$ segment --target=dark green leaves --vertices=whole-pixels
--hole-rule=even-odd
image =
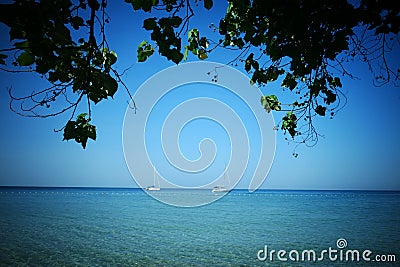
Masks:
[[[90,87],[89,88],[88,96],[90,100],[91,100],[96,104],[101,101],[101,100],[106,99],[109,97],[113,97],[118,88],[118,84],[115,79],[110,76],[109,74],[96,70],[94,70],[92,75],[93,75],[92,83]]]
[[[88,5],[91,9],[98,10],[100,7],[100,3],[96,0],[88,0]]]
[[[40,117],[44,118],[57,115],[65,112],[72,111],[71,117],[75,117],[75,111],[82,108],[77,106],[83,101],[88,107],[88,113],[90,114],[90,105],[114,96],[118,88],[119,75],[113,67],[117,60],[117,54],[109,49],[105,34],[104,27],[108,19],[102,21],[96,12],[101,12],[100,8],[106,8],[106,2],[97,0],[83,0],[71,2],[71,0],[53,0],[51,1],[16,1],[12,4],[0,5],[0,21],[9,27],[10,43],[10,48],[2,49],[0,56],[0,64],[6,65],[6,57],[10,59],[10,66],[6,66],[10,72],[17,72],[24,71],[35,72],[50,84],[44,89],[34,90],[35,99],[31,96],[16,98],[12,97],[10,108],[23,115]],[[85,148],[88,138],[96,140],[96,131],[86,114],[81,114],[75,120],[69,120],[64,129],[64,140],[74,139]],[[11,106],[12,102],[19,102],[18,105]],[[90,11],[83,11],[90,7]],[[95,38],[102,38],[100,42]],[[49,110],[50,105],[55,108]],[[83,25],[87,30],[82,30]],[[19,110],[13,108],[19,106]],[[175,19],[174,23],[180,22]],[[147,1],[140,1],[142,4]]]
[[[237,61],[244,63],[244,70],[251,75],[251,83],[263,86],[275,81],[280,81],[282,87],[287,88],[293,93],[296,98],[285,105],[292,110],[283,117],[282,128],[293,137],[299,135],[297,127],[297,118],[301,118],[312,126],[299,128],[309,131],[304,140],[317,140],[315,131],[312,125],[312,118],[316,115],[324,116],[329,112],[338,109],[339,103],[334,107],[328,106],[336,102],[342,86],[340,79],[332,76],[339,68],[332,69],[331,61],[343,62],[336,57],[345,51],[349,50],[350,36],[354,34],[353,29],[358,24],[357,20],[363,20],[363,16],[357,16],[355,7],[347,1],[294,1],[289,3],[285,1],[257,1],[228,1],[228,7],[225,17],[220,20],[218,30],[222,38],[220,44],[227,48],[240,51],[241,55]],[[267,112],[280,111],[282,105],[274,95],[261,97],[261,104]],[[361,1],[360,8],[372,10],[364,13],[380,17],[390,13],[390,11],[380,12],[378,7],[374,8],[369,5],[385,5],[374,1]],[[388,28],[381,28],[381,32],[387,32]],[[371,20],[379,21],[379,19],[371,17]],[[392,10],[389,6],[383,9]],[[318,105],[323,101],[325,105]]]
[[[80,29],[78,28],[85,25],[84,22],[83,18],[79,17],[80,16],[76,16],[71,19],[71,23],[72,27],[76,30]]]
[[[174,16],[170,18],[169,21],[170,25],[175,28],[177,28],[181,25],[182,21],[182,18],[181,18],[177,16]]]
[[[182,54],[181,50],[182,46],[181,33],[186,32],[186,28],[189,24],[189,20],[192,16],[193,8],[190,2],[180,2],[180,4],[175,0],[163,0],[162,5],[158,5],[157,10],[162,10],[159,6],[164,6],[166,11],[170,15],[159,18],[148,18],[143,21],[143,28],[151,32],[151,40],[155,42],[155,45],[147,45],[147,42],[140,44],[138,48],[138,61],[141,62],[146,61],[149,56],[157,49],[161,55],[177,64],[184,60],[186,60],[190,52],[198,57],[198,59],[203,60],[208,59],[208,53],[212,50],[208,48],[209,42],[206,37],[200,37],[197,29],[193,29],[188,32],[188,44],[184,46],[184,50]],[[159,1],[151,0],[125,0],[126,3],[131,3],[134,9],[137,10],[141,9],[146,12],[150,12],[152,7],[158,4]],[[204,0],[203,2],[204,8],[208,10],[213,7],[213,0]],[[181,16],[182,6],[189,12],[185,16]]]
[[[110,51],[110,52],[106,54],[106,60],[109,61],[109,64],[112,65],[116,63],[117,59],[117,55],[114,51]]]
[[[170,49],[163,53],[166,57],[167,59],[172,61],[177,64],[182,61],[183,57],[183,54],[178,49],[174,48],[172,49]]]
[[[156,18],[149,18],[145,20],[144,19],[143,28],[147,30],[152,31],[151,35],[151,39],[155,42],[161,55],[172,61],[177,64],[183,59],[184,55],[180,52],[181,46],[181,40],[176,34],[174,29],[179,27],[182,22],[182,18],[175,16],[169,17],[164,17],[157,20]],[[154,53],[154,48],[146,41],[142,41],[139,45],[137,50],[138,54],[138,61],[141,62],[147,61],[145,60]]]
[[[209,10],[212,8],[213,4],[213,0],[204,0],[204,7]]]
[[[184,60],[186,60],[188,56],[188,51],[192,52],[195,56],[196,55],[198,54],[199,42],[198,44],[199,38],[199,32],[197,29],[193,29],[188,32],[188,45],[185,46]]]
[[[197,55],[200,60],[204,60],[208,58],[207,49],[209,45],[209,44],[208,40],[204,37],[199,38],[199,32],[197,29],[193,29],[188,32],[188,45],[185,46],[185,50],[183,60],[187,60],[189,50],[192,54]]]
[[[251,81],[253,83],[257,83],[260,85],[267,84],[268,82],[272,82],[277,80],[279,76],[283,74],[284,70],[273,65],[265,69],[256,69],[253,74]],[[252,64],[252,66],[257,66],[258,68],[258,63],[256,64]]]
[[[327,90],[324,92],[326,96],[326,98],[324,98],[324,102],[328,105],[329,105],[335,102],[337,98],[337,95],[331,90]]]
[[[341,88],[342,86],[342,85],[341,81],[339,77],[333,77],[329,76],[328,78],[327,76],[327,80],[331,88],[335,88],[337,87]]]
[[[292,112],[287,112],[287,113],[284,117],[283,116],[281,129],[285,131],[285,132],[288,131],[292,138],[294,138],[297,132],[297,119],[296,115]]]
[[[287,74],[282,83],[282,86],[285,87],[289,88],[291,90],[295,89],[298,83],[295,78],[291,73],[287,73]]]
[[[293,137],[298,134],[297,119],[310,124],[315,115],[335,114],[340,107],[341,74],[351,76],[343,67],[346,61],[351,61],[359,57],[371,67],[369,60],[379,62],[377,81],[385,82],[391,77],[397,81],[399,71],[388,69],[385,54],[399,45],[397,35],[400,30],[399,8],[390,1],[378,1],[362,0],[356,5],[348,1],[297,1],[229,0],[226,14],[220,21],[218,27],[210,24],[210,28],[221,35],[218,41],[212,42],[195,28],[189,31],[195,7],[210,10],[213,6],[213,0],[180,1],[174,0],[124,0],[136,10],[153,13],[138,26],[150,32],[151,41],[142,41],[137,48],[138,62],[144,62],[157,50],[160,55],[177,64],[188,58],[189,52],[201,60],[206,59],[216,48],[221,46],[238,53],[233,56],[233,66],[243,62],[245,71],[251,76],[251,82],[261,86],[277,81],[284,88],[288,88],[295,98],[288,97],[288,103],[282,104],[274,94],[261,97],[261,103],[267,112],[282,111],[283,106],[288,107],[282,121],[282,129]],[[113,66],[117,61],[117,54],[109,49],[104,27],[108,19],[100,19],[105,13],[106,1],[94,0],[54,0],[48,1],[20,0],[10,4],[0,4],[0,21],[9,27],[10,48],[1,49],[0,64],[11,63],[11,70],[35,72],[48,81],[54,90],[44,90],[42,95],[35,93],[35,99],[29,98],[34,102],[38,99],[46,99],[32,105],[45,108],[49,102],[66,92],[79,95],[78,99],[87,98],[88,103],[97,103],[115,94],[120,78]],[[77,121],[70,121],[65,127],[64,139],[76,139],[86,145],[87,138],[95,138],[92,130],[78,136],[74,130],[91,129],[85,116],[78,116]],[[365,27],[366,33],[355,37],[355,27]],[[73,105],[65,110],[76,110],[69,97],[65,96],[67,104]],[[315,131],[313,127],[298,127]],[[187,41],[182,35],[188,31]]]
[[[153,30],[157,27],[156,18],[147,18],[149,19],[145,19],[143,23],[143,28],[147,30]]]
[[[146,12],[150,12],[152,7],[158,4],[160,2],[157,0],[125,0],[126,3],[131,3],[134,10],[140,10],[140,9]]]
[[[318,115],[323,116],[325,116],[326,111],[326,107],[324,107],[320,105],[318,105],[315,109],[315,111]]]
[[[138,62],[143,62],[147,60],[147,58],[151,56],[154,52],[154,48],[149,44],[145,41],[142,41],[139,45],[137,51]]]
[[[70,120],[66,125],[64,129],[64,136],[63,140],[67,140],[74,139],[76,142],[81,143],[82,146],[85,150],[87,142],[88,138],[93,139],[91,140],[96,140],[96,128],[95,126],[90,124],[90,118],[86,119],[87,114],[85,113],[81,113],[83,114],[78,115],[76,121]]]
[[[102,53],[101,58],[103,61],[101,62],[104,66],[105,72],[108,73],[110,72],[111,66],[117,62],[117,55],[114,51],[110,51],[106,48],[104,48]]]
[[[17,61],[20,66],[28,66],[33,64],[35,60],[35,56],[29,51],[25,51],[18,56]]]
[[[5,65],[5,59],[9,56],[2,54],[0,54],[0,64]]]
[[[261,100],[261,103],[264,108],[268,113],[272,111],[270,110],[280,111],[281,109],[281,104],[278,100],[277,96],[273,95],[268,95],[266,96],[262,96],[260,102]]]
[[[245,69],[249,74],[251,70],[253,67],[255,71],[258,71],[259,69],[259,63],[255,60],[254,60],[253,56],[254,58],[254,53],[251,53],[247,58],[245,61]]]

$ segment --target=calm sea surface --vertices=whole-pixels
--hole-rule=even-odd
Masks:
[[[209,205],[195,208],[179,208],[160,203],[138,189],[26,188],[0,188],[0,266],[400,266],[400,192],[332,191],[259,191],[250,194],[245,191],[233,191],[223,198]],[[344,256],[347,250],[358,250],[361,254],[366,250],[372,251],[368,257],[372,261],[345,261],[345,257],[340,261],[340,252]],[[210,194],[210,192],[173,191],[165,190],[157,193],[179,198],[184,194]],[[269,257],[272,250],[284,250],[281,256],[287,260],[281,262],[275,252]],[[375,261],[377,255],[382,259],[393,260],[394,254],[397,261],[384,263]],[[303,250],[316,252],[316,261],[312,262],[311,252],[306,252],[302,261]],[[329,260],[328,249],[334,250],[331,255],[337,260]],[[292,249],[298,251],[298,261]],[[343,239],[338,248],[337,239]]]

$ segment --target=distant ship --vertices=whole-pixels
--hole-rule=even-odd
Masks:
[[[145,190],[150,191],[160,191],[160,187],[153,186],[149,186],[145,188]]]
[[[154,185],[146,187],[145,190],[150,191],[160,191],[160,184],[157,174],[156,176],[156,171],[154,167],[153,180],[154,178]],[[155,185],[158,184],[158,186]]]
[[[230,184],[229,177],[227,177],[226,171],[224,174],[224,184],[222,185],[218,185],[212,188],[212,192],[214,193],[225,192],[229,192],[232,190],[227,188],[226,189],[225,183],[226,185],[227,179],[229,184]],[[226,170],[226,165],[225,168]]]
[[[213,186],[212,192],[216,193],[221,192],[230,192],[231,190],[226,188],[224,185],[219,185],[214,187]]]

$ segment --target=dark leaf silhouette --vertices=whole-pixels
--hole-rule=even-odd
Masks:
[[[226,49],[237,52],[237,56],[227,60],[227,64],[243,67],[251,79],[251,83],[263,86],[276,82],[293,96],[286,99],[278,99],[278,94],[261,97],[261,103],[267,112],[283,112],[279,127],[297,142],[314,146],[319,136],[313,124],[313,119],[316,115],[333,117],[346,104],[346,97],[342,90],[342,76],[354,78],[347,65],[357,61],[365,62],[371,70],[374,84],[378,87],[392,81],[398,87],[400,80],[398,62],[387,60],[399,46],[400,18],[400,6],[397,0],[362,0],[358,2],[341,0],[312,1],[266,0],[243,0],[227,1],[227,10],[216,23],[210,26],[210,32],[201,32],[189,22],[198,9],[214,10],[216,2],[212,0],[195,1],[183,0],[124,0],[135,11],[145,15],[141,27],[149,32],[149,39],[140,43],[137,48],[137,62],[144,62],[156,53],[177,64],[192,57],[205,61],[212,53]],[[107,0],[85,0],[75,1],[65,0],[43,1],[18,0],[12,4],[0,4],[0,21],[8,27],[11,47],[0,49],[0,64],[7,67],[6,71],[17,72],[24,71],[35,72],[49,81],[49,87],[21,98],[11,97],[11,108],[21,115],[35,117],[55,116],[70,111],[71,117],[64,129],[64,139],[75,139],[85,147],[87,138],[95,137],[88,123],[92,116],[90,106],[113,96],[121,84],[129,92],[114,66],[117,61],[117,54],[109,48],[105,28],[109,20],[106,12]],[[87,115],[74,121],[76,107],[83,103],[87,104]],[[63,101],[65,105],[61,110],[50,112],[48,107],[55,101]],[[25,107],[21,102],[32,104]],[[88,134],[82,134],[84,127]],[[71,101],[71,93],[76,99]]]

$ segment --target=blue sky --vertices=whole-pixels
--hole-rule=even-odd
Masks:
[[[282,132],[278,131],[277,136],[275,157],[270,172],[262,187],[268,189],[367,189],[400,190],[400,154],[398,107],[400,103],[400,90],[392,85],[377,88],[372,85],[372,77],[366,65],[354,64],[350,69],[360,78],[356,80],[344,79],[343,83],[348,102],[344,109],[332,120],[326,118],[316,119],[316,125],[320,133],[325,135],[314,148],[297,147],[298,159],[292,156],[294,146],[285,142]],[[93,108],[93,123],[97,126],[98,138],[95,142],[89,141],[86,151],[73,141],[62,142],[62,133],[54,133],[53,129],[61,128],[69,117],[68,113],[59,117],[46,119],[35,119],[21,117],[9,110],[8,88],[12,86],[16,94],[24,95],[32,91],[33,87],[43,85],[43,81],[29,74],[9,74],[0,72],[0,123],[2,127],[0,137],[0,185],[136,187],[125,162],[122,144],[122,127],[129,98],[123,88],[119,88],[113,100],[104,101]],[[174,64],[154,54],[146,63],[136,63],[136,47],[144,39],[148,39],[148,34],[140,28],[143,18],[140,12],[134,13],[129,5],[112,1],[109,10],[111,22],[106,29],[110,47],[118,53],[117,69],[121,71],[130,67],[123,77],[133,94],[148,78]],[[181,142],[183,155],[193,159],[199,156],[198,144],[202,138],[211,137],[219,146],[217,157],[218,163],[215,169],[216,173],[220,171],[229,154],[226,135],[223,129],[211,121],[199,120],[185,128]],[[206,32],[210,23],[218,24],[218,13],[224,12],[224,6],[216,5],[212,13],[199,9],[191,24],[200,26],[200,32]],[[220,50],[210,56],[209,61],[225,63],[230,59],[226,51]],[[1,48],[8,38],[6,28],[1,24]],[[263,93],[278,89],[276,84],[262,88]],[[238,185],[246,188],[247,179]],[[212,130],[197,131],[199,128]],[[240,65],[237,70],[244,72]],[[141,131],[145,126],[137,126]],[[191,56],[190,61],[196,60]]]

